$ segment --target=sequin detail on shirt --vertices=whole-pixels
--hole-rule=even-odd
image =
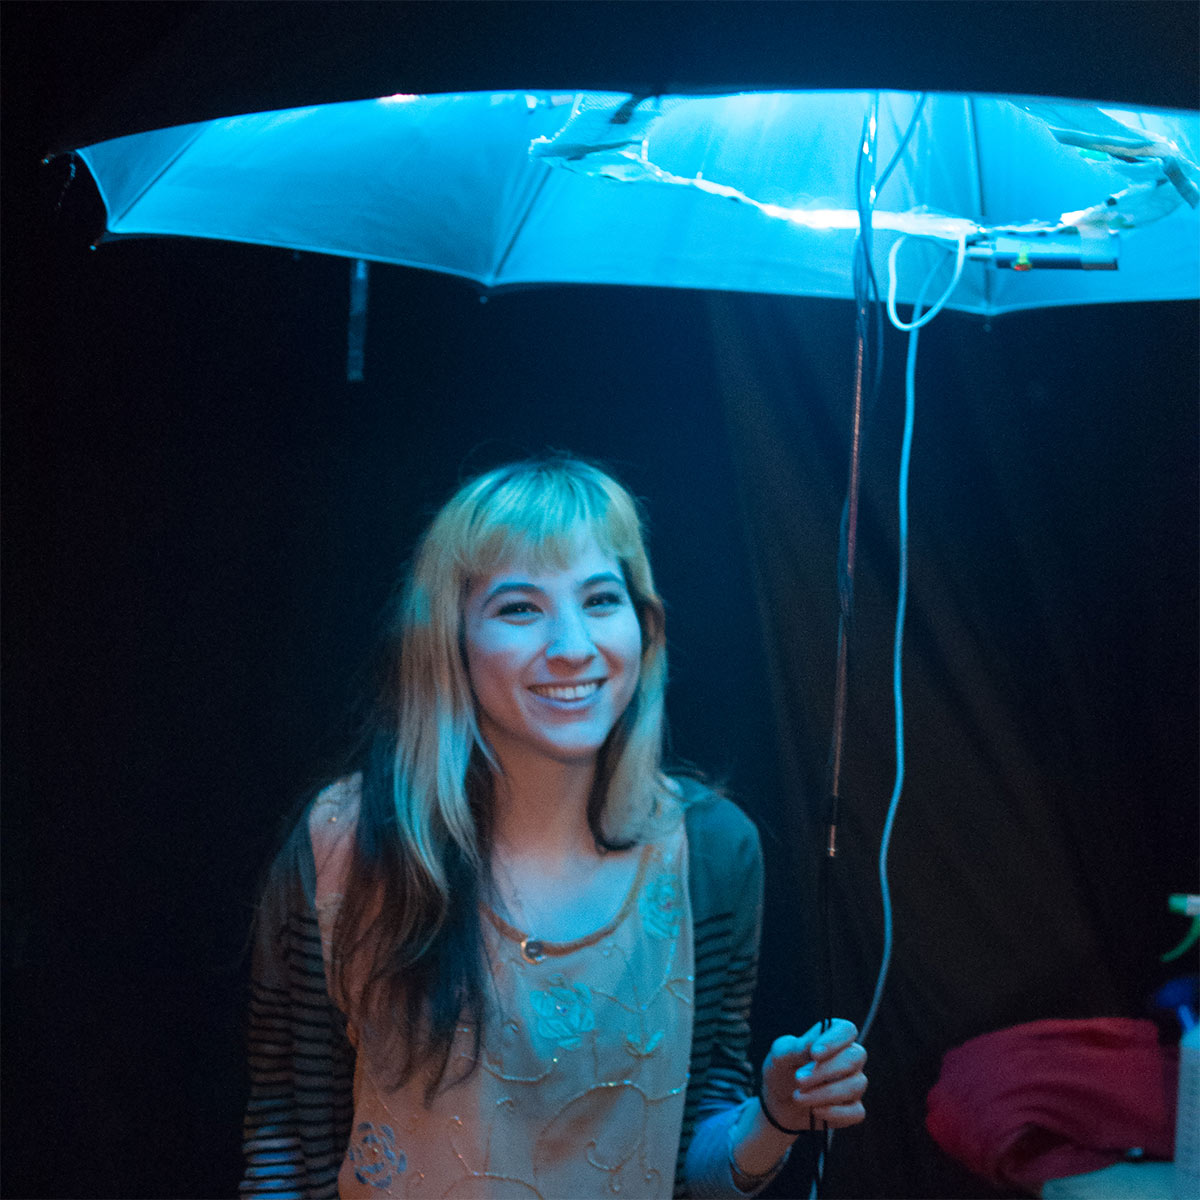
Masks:
[[[590,991],[586,986],[572,987],[561,977],[530,995],[536,1019],[534,1023],[537,1035],[562,1050],[572,1050],[581,1046],[583,1035],[594,1029],[595,1019]]]
[[[560,1199],[564,1197],[668,1198],[672,1193],[690,1056],[693,988],[691,916],[687,892],[686,840],[682,815],[650,848],[646,871],[640,871],[623,919],[592,944],[530,962],[518,942],[485,921],[482,926],[490,958],[498,1017],[489,1025],[478,1069],[462,1084],[442,1091],[428,1109],[422,1102],[422,1080],[391,1093],[384,1085],[390,1073],[374,1056],[370,1037],[359,1038],[355,1083],[355,1131],[338,1181],[342,1200],[370,1197],[438,1197],[447,1200]],[[457,1077],[471,1050],[473,1030],[464,1024],[459,1031],[448,1076]],[[384,1165],[369,1174],[356,1157],[360,1145]],[[389,1149],[397,1164],[384,1184]],[[375,1141],[359,1143],[359,1130],[369,1130]]]

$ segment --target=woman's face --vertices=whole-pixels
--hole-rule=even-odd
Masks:
[[[513,766],[520,757],[538,756],[569,764],[593,760],[632,697],[638,682],[642,644],[639,622],[618,561],[602,551],[591,534],[582,532],[565,567],[540,569],[519,557],[471,583],[465,604],[464,627],[468,673],[474,691],[481,730],[503,765]]]

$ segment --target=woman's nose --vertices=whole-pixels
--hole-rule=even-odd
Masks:
[[[568,612],[559,615],[553,622],[550,640],[546,648],[547,657],[577,660],[586,660],[594,655],[595,649],[584,615],[580,613]]]

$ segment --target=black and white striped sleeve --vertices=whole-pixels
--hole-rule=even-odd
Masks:
[[[293,863],[297,852],[290,846],[277,862],[258,914],[252,971],[248,1037],[250,1094],[243,1125],[245,1166],[240,1193],[254,1200],[309,1200],[337,1196],[337,1178],[349,1134],[353,1108],[354,1052],[346,1036],[344,1020],[327,993],[318,923],[300,867],[284,865],[290,852]]]
[[[711,796],[696,799],[688,809],[690,888],[694,920],[695,1000],[691,1077],[685,1109],[675,1195],[695,1198],[734,1197],[744,1195],[733,1179],[731,1159],[731,1129],[748,1098],[754,1094],[754,1072],[749,1060],[751,1005],[756,984],[764,889],[762,850],[756,828],[730,801]],[[755,1191],[769,1183],[775,1171],[755,1183]]]

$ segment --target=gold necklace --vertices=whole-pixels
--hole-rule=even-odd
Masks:
[[[636,875],[620,909],[614,918],[599,930],[585,937],[563,942],[552,942],[534,937],[529,933],[520,930],[502,918],[488,904],[482,904],[484,914],[502,935],[518,944],[522,955],[526,962],[535,964],[547,957],[561,957],[595,944],[613,932],[627,916],[637,896],[649,864],[652,844],[648,842],[642,850]]]

